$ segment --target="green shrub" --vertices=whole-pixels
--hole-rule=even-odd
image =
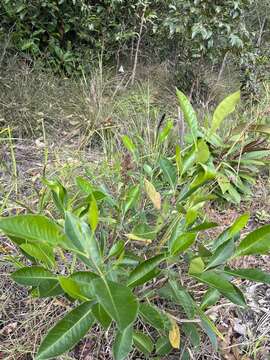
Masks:
[[[59,181],[43,179],[54,201],[54,218],[38,214],[19,215],[0,219],[0,228],[20,250],[28,262],[28,266],[16,261],[18,268],[11,276],[19,284],[30,288],[30,295],[37,297],[47,297],[64,296],[74,303],[74,308],[58,323],[49,332],[40,345],[36,359],[47,359],[58,356],[72,348],[97,323],[105,329],[113,328],[115,336],[112,352],[115,360],[126,359],[133,346],[148,356],[153,353],[163,356],[171,352],[173,348],[179,349],[184,340],[180,340],[179,319],[174,316],[169,308],[174,305],[179,305],[187,320],[180,329],[196,350],[199,346],[201,329],[206,332],[214,348],[218,348],[217,337],[224,338],[204,311],[224,297],[236,305],[246,307],[245,296],[234,283],[235,278],[248,279],[257,282],[270,283],[270,275],[258,269],[232,269],[229,264],[230,259],[253,254],[264,254],[270,251],[270,226],[266,225],[240,238],[240,233],[250,219],[248,214],[242,215],[215,239],[202,241],[201,232],[218,225],[206,221],[201,207],[210,197],[203,197],[202,187],[209,178],[206,165],[202,164],[203,178],[195,176],[191,187],[185,192],[178,186],[177,171],[164,157],[159,161],[162,173],[156,180],[142,174],[131,177],[132,170],[122,169],[122,182],[113,193],[103,186],[96,186],[83,177],[77,177],[75,192],[69,193]],[[188,278],[205,285],[205,293],[201,299],[196,299],[184,280]],[[44,211],[48,206],[48,197],[45,192],[39,200],[40,211]],[[125,138],[125,144],[132,151],[136,151],[129,139]],[[143,331],[146,324],[152,330],[147,334]]]
[[[86,0],[62,1],[49,1],[3,0],[0,4],[0,10],[2,17],[0,32],[3,37],[10,33],[11,47],[28,54],[33,58],[41,57],[58,71],[63,70],[69,74],[80,68],[85,58],[88,63],[101,52],[107,60],[116,55],[125,59],[129,58],[128,50],[133,51],[142,23],[143,27],[142,46],[146,53],[153,55],[153,51],[160,57],[165,58],[170,57],[181,61],[194,60],[203,57],[218,63],[226,51],[241,52],[250,37],[250,32],[247,28],[244,12],[251,5],[249,0],[228,1],[222,6],[207,0],[202,1],[192,0],[186,1],[172,0],[168,1],[160,0],[154,2],[137,0],[130,2],[116,0],[98,1],[90,4]]]
[[[224,121],[229,115],[233,113],[240,99],[240,92],[235,92],[224,99],[217,107],[213,113],[212,117],[204,119],[205,127],[199,127],[197,117],[189,101],[184,94],[177,90],[178,100],[191,134],[187,136],[191,148],[183,152],[183,167],[182,176],[190,177],[188,172],[192,174],[201,172],[201,166],[208,167],[214,174],[213,178],[214,182],[211,191],[226,200],[233,203],[240,203],[241,199],[252,196],[251,186],[255,184],[259,170],[268,163],[270,154],[269,143],[268,141],[269,127],[264,124],[245,123],[238,126],[231,126],[229,133],[221,137],[216,132],[223,127],[230,129],[224,125]],[[194,160],[197,155],[197,161]]]

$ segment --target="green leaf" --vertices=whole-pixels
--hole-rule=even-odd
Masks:
[[[156,352],[158,355],[163,356],[167,355],[172,351],[172,347],[168,338],[164,336],[163,336],[159,338],[158,339],[156,343]]]
[[[246,304],[244,296],[238,288],[232,284],[222,276],[222,274],[214,272],[215,271],[206,271],[201,274],[192,274],[193,277],[197,279],[197,280],[206,284],[213,288],[217,289],[222,295],[230,300],[234,303],[241,306],[245,306]]]
[[[221,125],[224,119],[235,110],[236,105],[239,103],[240,99],[240,91],[238,91],[234,93],[225,98],[217,107],[215,111],[214,110],[213,118],[210,131],[211,133],[215,133],[218,128],[220,128]]]
[[[270,225],[265,225],[258,229],[257,229],[246,236],[240,243],[236,250],[234,257],[247,255],[262,254],[267,254],[270,250]]]
[[[174,280],[170,280],[169,282],[170,290],[173,300],[183,308],[185,313],[189,319],[193,319],[195,314],[195,309],[194,302],[191,296],[188,292],[188,291],[183,288],[179,283]]]
[[[160,167],[166,180],[170,185],[172,189],[174,189],[176,185],[177,181],[177,174],[175,166],[173,165],[169,159],[165,158],[161,158],[159,162]]]
[[[204,222],[195,226],[190,229],[190,232],[197,232],[210,229],[215,227],[219,226],[217,223],[213,222],[206,222],[208,221]]]
[[[38,297],[42,298],[53,297],[54,297],[65,294],[62,288],[59,283],[51,280],[43,280],[37,288],[35,288],[38,292]]]
[[[151,303],[142,303],[140,304],[139,313],[140,315],[146,323],[150,324],[153,327],[158,330],[163,330],[163,331],[168,327],[169,329],[170,325],[170,321],[168,317],[165,313],[161,312],[161,310],[155,306],[150,304]]]
[[[140,351],[147,356],[153,351],[154,345],[150,336],[147,335],[142,332],[136,331],[137,332],[133,332],[133,338],[134,344],[139,351]]]
[[[235,235],[243,229],[247,224],[249,220],[250,216],[249,212],[244,214],[238,217],[232,225],[228,230],[229,236],[231,237]]]
[[[165,258],[167,256],[164,254],[160,254],[156,256],[144,261],[137,266],[130,274],[127,284],[130,287],[134,287],[138,285],[140,285],[145,282],[144,279],[147,274],[152,273]]]
[[[240,278],[249,280],[261,283],[270,284],[270,273],[257,269],[252,269],[248,268],[244,269],[235,269],[225,268],[224,271],[224,273],[231,275],[235,277],[240,277]]]
[[[127,357],[132,348],[133,332],[133,330],[132,326],[128,327],[122,331],[118,331],[116,335],[116,338],[113,347],[113,356],[114,360],[125,360]]]
[[[173,130],[174,124],[173,120],[168,120],[165,126],[159,134],[158,136],[158,140],[159,144],[162,144],[167,138],[170,135],[172,128]]]
[[[97,203],[94,197],[92,195],[92,198],[91,203],[89,208],[88,217],[89,223],[93,233],[95,232],[99,221],[99,213]]]
[[[118,283],[117,283],[103,279],[94,279],[90,284],[92,291],[93,296],[95,296],[104,309],[117,323],[119,330],[124,330],[135,321],[138,311],[138,301],[129,288]]]
[[[203,272],[205,267],[205,266],[204,262],[201,257],[196,257],[191,260],[189,268],[189,274],[193,275],[194,274],[199,274]]]
[[[56,277],[56,276],[46,269],[42,267],[38,266],[33,266],[31,267],[25,267],[13,272],[11,276],[13,280],[22,285],[31,286],[39,286],[42,282],[46,280],[50,280],[52,282],[57,283],[58,281]]]
[[[48,186],[52,193],[53,200],[58,210],[63,214],[67,208],[68,198],[67,192],[65,188],[61,183],[59,180],[49,180],[45,178],[44,177],[43,182],[43,183]]]
[[[209,338],[212,345],[215,351],[219,350],[218,349],[218,347],[217,336],[218,336],[224,341],[223,335],[221,334],[212,321],[208,316],[204,314],[204,312],[199,309],[197,310],[199,315],[199,316],[201,319],[201,325],[204,330]]]
[[[190,129],[193,139],[193,140],[196,145],[197,140],[198,128],[198,123],[196,114],[190,102],[183,92],[177,89],[176,93],[180,107],[184,115],[184,118],[188,125]]]
[[[187,338],[189,338],[189,339],[191,343],[195,348],[200,346],[200,335],[197,329],[195,324],[189,323],[184,323],[183,325],[182,323],[181,330],[182,328]]]
[[[208,263],[205,269],[206,270],[210,269],[225,263],[229,258],[231,258],[234,252],[235,244],[234,246],[234,241],[235,240],[231,239],[219,246],[210,258]]]
[[[83,255],[88,258],[90,257],[92,263],[95,268],[99,268],[101,264],[102,260],[100,248],[98,243],[93,233],[90,229],[88,225],[81,219],[69,212],[66,212],[65,225],[65,232],[70,241],[74,248],[80,250],[78,251],[83,252]]]
[[[65,237],[63,233],[61,228],[55,223],[51,220],[44,216],[38,215],[17,215],[19,216],[8,217],[0,219],[0,228],[6,235],[18,238],[27,240],[32,242],[36,242],[35,241],[49,244],[55,247],[60,244],[63,244],[65,241]]]
[[[122,141],[127,150],[131,152],[133,155],[136,149],[136,146],[135,145],[131,139],[131,138],[126,135],[122,136]]]
[[[59,277],[59,282],[63,290],[70,296],[75,299],[77,299],[85,301],[91,300],[93,298],[90,296],[85,296],[83,292],[82,293],[79,284],[77,284],[75,280],[71,279],[72,278]]]
[[[204,140],[200,139],[198,142],[196,154],[196,163],[201,163],[203,164],[207,162],[209,158],[210,154],[210,152],[208,146],[205,142]]]
[[[215,305],[220,298],[220,295],[219,291],[213,288],[209,288],[204,295],[202,299],[202,301],[200,307],[203,311],[204,310],[208,307]]]
[[[111,248],[108,255],[108,258],[116,256],[116,257],[120,255],[123,251],[125,246],[125,242],[122,240],[120,240],[116,242]]]
[[[37,360],[44,360],[53,358],[59,356],[73,347],[81,340],[92,326],[94,322],[94,318],[92,314],[92,310],[93,302],[85,302],[79,306],[71,311],[50,330],[47,335],[42,342],[40,346],[36,357],[34,358]]]
[[[49,268],[54,267],[55,265],[55,259],[53,249],[50,245],[43,243],[39,243],[35,244],[31,243],[25,243],[20,245],[20,248],[29,255],[40,261],[43,265]]]
[[[180,176],[183,170],[183,161],[181,153],[181,149],[179,145],[176,145],[175,154],[177,168],[178,176]]]
[[[170,251],[173,256],[178,255],[178,254],[183,252],[187,249],[195,242],[197,234],[195,233],[187,232],[182,234],[173,240],[173,241],[170,245]]]
[[[108,314],[100,304],[95,304],[93,307],[93,314],[97,320],[102,326],[106,331],[109,327],[112,321],[111,317]]]
[[[76,178],[76,183],[79,189],[83,192],[87,194],[92,194],[93,191],[93,187],[89,181],[79,176],[79,177]]]
[[[250,214],[246,213],[237,218],[233,224],[228,228],[223,231],[214,242],[212,246],[212,248],[214,251],[219,247],[226,242],[231,238],[235,238],[241,230],[245,227],[248,222]]]
[[[135,206],[138,200],[140,191],[140,185],[137,185],[130,187],[126,195],[126,199],[124,204],[124,208],[123,210],[124,214],[126,214],[128,210]]]

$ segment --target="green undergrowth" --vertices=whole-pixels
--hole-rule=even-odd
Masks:
[[[208,237],[208,231],[222,225],[211,220],[205,213],[205,206],[218,199],[229,204],[237,204],[252,196],[252,188],[261,169],[265,169],[269,160],[269,132],[267,98],[256,108],[241,110],[239,90],[227,96],[216,106],[208,109],[202,116],[181,91],[177,90],[171,104],[162,105],[160,95],[153,93],[154,89],[148,83],[137,85],[136,89],[122,89],[107,100],[111,105],[109,123],[102,128],[90,129],[83,122],[79,124],[83,135],[80,144],[85,153],[94,138],[101,157],[95,159],[80,158],[80,150],[73,148],[66,159],[59,159],[52,165],[49,160],[50,155],[45,120],[42,121],[42,145],[38,145],[41,157],[37,186],[33,188],[30,204],[20,201],[21,196],[17,188],[19,178],[16,159],[16,141],[9,126],[0,133],[9,155],[9,168],[12,193],[8,192],[1,205],[0,229],[16,248],[18,253],[4,257],[4,262],[10,263],[14,269],[11,276],[19,285],[26,287],[30,297],[66,299],[73,308],[46,335],[37,352],[36,359],[48,359],[59,356],[74,347],[95,324],[113,334],[112,357],[116,360],[125,360],[134,348],[146,358],[156,359],[180,353],[187,358],[199,351],[202,338],[207,336],[216,352],[224,336],[206,313],[214,305],[223,303],[223,299],[245,310],[247,301],[238,279],[270,284],[270,274],[259,269],[232,267],[231,261],[251,255],[263,255],[269,253],[269,224],[252,231],[245,230],[251,214],[240,214],[235,221],[215,236]],[[99,78],[94,83],[98,87],[92,93],[91,101],[95,101],[95,119],[99,119],[104,109],[102,101],[107,97],[107,89],[102,87]],[[194,283],[202,289],[199,297],[194,288]],[[8,208],[13,200],[18,206]],[[248,119],[251,113],[255,119]]]

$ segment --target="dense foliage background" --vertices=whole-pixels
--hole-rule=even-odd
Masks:
[[[225,57],[241,68],[242,80],[253,92],[255,85],[247,84],[257,80],[255,68],[259,65],[265,66],[269,61],[266,44],[269,39],[269,8],[266,1],[242,0],[215,1],[209,0],[133,0],[129,1],[121,0],[92,1],[82,0],[29,0],[1,0],[0,5],[1,20],[0,35],[6,50],[23,53],[27,62],[39,59],[49,64],[58,72],[63,69],[67,75],[80,70],[89,71],[100,57],[106,62],[132,64],[136,56],[141,61],[149,63],[170,60],[176,74],[186,81],[188,89],[194,79],[194,71],[198,74],[198,67],[207,64],[220,65]]]

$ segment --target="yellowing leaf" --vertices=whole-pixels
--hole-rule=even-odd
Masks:
[[[148,243],[152,243],[152,240],[148,239],[142,238],[134,234],[128,233],[130,234],[125,234],[126,237],[130,240],[138,241]]]
[[[88,215],[89,223],[91,228],[94,233],[96,229],[99,221],[99,215],[98,210],[97,203],[94,197],[92,197],[92,199],[89,210]]]
[[[148,196],[152,202],[155,208],[159,210],[161,209],[161,197],[159,193],[156,190],[153,184],[152,184],[146,179],[144,180],[145,188],[146,192]]]
[[[169,332],[169,337],[170,343],[173,348],[178,349],[180,348],[180,330],[175,320],[171,319],[172,325],[172,327],[170,331]]]

